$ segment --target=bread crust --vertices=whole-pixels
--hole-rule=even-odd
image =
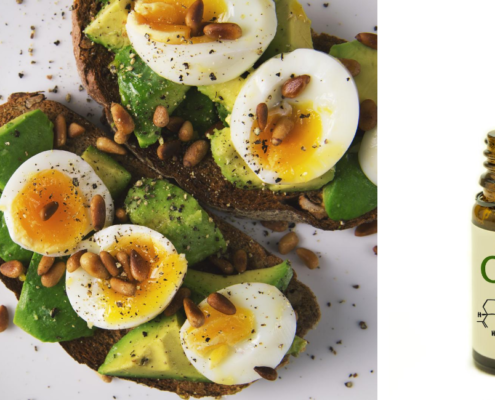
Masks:
[[[129,149],[142,161],[158,173],[175,181],[182,188],[192,194],[203,204],[222,211],[231,213],[237,216],[268,221],[276,221],[303,222],[324,230],[337,230],[351,228],[377,219],[377,208],[359,217],[345,221],[338,221],[304,210],[299,204],[299,196],[305,196],[311,199],[317,197],[321,191],[303,192],[280,194],[266,190],[246,190],[238,188],[223,177],[220,169],[209,152],[202,162],[191,168],[184,168],[181,162],[164,162],[159,160],[156,154],[158,143],[146,149],[141,149],[134,138],[128,145]],[[112,125],[110,106],[112,102],[121,102],[116,77],[109,72],[108,66],[113,59],[113,54],[100,45],[92,42],[84,36],[83,30],[97,13],[99,5],[95,0],[74,0],[72,16],[72,35],[77,67],[83,84],[88,94],[104,107],[107,120]],[[345,42],[344,40],[325,34],[318,35],[313,32],[315,48],[328,53],[332,45]]]
[[[8,102],[0,106],[0,126],[29,111],[40,108],[53,122],[59,113],[64,115],[68,124],[75,122],[82,126],[86,129],[86,133],[78,138],[68,140],[67,145],[61,150],[67,150],[80,155],[90,145],[94,145],[97,138],[104,135],[100,130],[80,116],[59,103],[48,100],[40,93],[14,93],[9,98]],[[99,329],[93,337],[82,338],[60,343],[66,352],[77,361],[88,366],[96,371],[103,362],[109,350],[128,330],[121,330],[111,331]],[[167,379],[140,379],[124,378],[156,389],[174,392],[183,398],[212,396],[217,397],[235,394],[250,385],[235,385],[229,386],[212,383],[200,383]],[[227,223],[213,214],[210,214],[228,242],[229,252],[233,252],[239,249],[243,249],[252,256],[249,260],[249,269],[266,268],[282,263],[281,259],[269,253],[259,244],[247,235]],[[320,318],[320,311],[316,297],[309,288],[298,280],[295,274],[288,287],[286,294],[299,317],[296,333],[302,337],[311,329],[315,327]],[[157,174],[139,161],[133,155],[115,156],[132,174],[133,182],[143,177],[157,178]],[[19,298],[22,288],[22,283],[17,279],[11,279],[0,274],[0,280]],[[208,265],[204,263],[200,268],[207,269]],[[285,358],[282,363],[288,362]]]

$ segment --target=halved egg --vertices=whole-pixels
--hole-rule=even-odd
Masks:
[[[84,242],[83,247],[97,254],[101,251],[106,251],[113,255],[122,250],[129,254],[134,250],[150,265],[150,271],[149,278],[142,282],[137,282],[136,294],[132,296],[126,296],[117,292],[111,288],[108,282],[91,276],[81,268],[71,273],[67,271],[66,278],[66,291],[70,302],[76,313],[90,325],[105,329],[125,329],[135,327],[152,319],[164,310],[171,301],[181,284],[187,269],[187,262],[183,254],[178,254],[172,243],[165,237],[159,233],[145,226],[129,225],[115,225],[98,232],[91,239]]]
[[[370,181],[377,185],[377,126],[373,129],[365,132],[359,150],[358,157],[361,168]]]
[[[204,325],[198,328],[193,328],[187,320],[180,330],[182,347],[188,359],[199,372],[215,383],[228,385],[249,383],[260,378],[254,367],[268,367],[275,368],[279,365],[292,343],[296,329],[296,318],[295,313],[289,301],[276,287],[263,283],[243,283],[227,287],[217,292],[228,298],[236,306],[236,314],[226,315],[214,309],[205,300],[198,305],[206,317]]]
[[[11,239],[22,247],[37,253],[52,256],[62,256],[72,254],[86,235],[93,230],[90,212],[91,199],[96,195],[102,195],[106,206],[106,227],[113,221],[114,210],[113,201],[107,188],[88,163],[76,154],[58,150],[43,152],[27,160],[17,169],[8,182],[0,199],[0,210],[4,212],[6,223]]]
[[[239,76],[252,66],[268,46],[276,33],[277,21],[274,2],[270,0],[252,0],[248,2],[237,0],[209,0],[204,2],[204,22],[235,23],[242,28],[242,36],[235,40],[215,40],[205,36],[191,36],[191,29],[185,25],[185,16],[188,8],[195,0],[137,0],[127,20],[126,30],[134,49],[148,66],[161,76],[177,83],[194,86],[225,82]]]
[[[236,150],[248,165],[264,183],[284,185],[307,182],[322,175],[334,166],[347,150],[355,136],[359,114],[359,99],[355,84],[347,69],[336,59],[321,52],[309,49],[299,49],[290,53],[277,56],[267,61],[248,77],[235,102],[231,118],[231,138]],[[299,96],[292,98],[282,98],[282,85],[290,79],[302,75],[308,75],[310,79],[309,83]],[[279,145],[273,145],[271,141],[275,125],[281,117],[288,117],[293,123],[292,129]],[[267,128],[260,132],[256,118],[256,108],[261,103],[265,103],[269,108]]]

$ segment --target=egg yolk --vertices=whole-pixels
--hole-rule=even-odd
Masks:
[[[321,144],[322,132],[322,125],[319,113],[313,107],[312,102],[291,104],[293,110],[289,116],[295,124],[290,132],[277,147],[271,143],[272,133],[277,121],[280,117],[280,113],[276,112],[270,112],[265,130],[256,135],[255,132],[259,130],[257,120],[253,124],[250,137],[250,150],[264,169],[275,171],[281,179],[280,184],[285,180],[291,180],[296,177],[305,177],[310,171],[312,160]]]
[[[154,32],[150,33],[153,40],[170,44],[194,44],[215,41],[203,35],[191,37],[191,29],[185,25],[185,17],[188,9],[196,0],[144,0],[135,4],[134,10],[137,21],[141,25],[148,25]],[[227,6],[223,0],[205,0],[204,7],[203,21],[210,22],[217,21],[221,16],[227,12]]]
[[[138,316],[149,315],[169,302],[180,285],[187,267],[186,260],[175,253],[171,253],[157,244],[150,237],[139,235],[116,238],[117,242],[105,250],[114,256],[117,252],[122,250],[129,254],[134,250],[140,254],[150,265],[150,278],[142,282],[137,282],[136,294],[130,297],[120,294],[109,288],[108,282],[98,282],[103,293],[100,299],[104,305],[104,317],[107,322],[115,324],[132,319]]]
[[[88,213],[88,206],[84,198],[73,180],[62,172],[55,170],[44,170],[34,174],[28,181],[24,187],[16,196],[12,204],[12,215],[14,219],[14,227],[17,236],[23,244],[38,253],[63,252],[72,248],[89,232],[90,228]],[[58,202],[58,210],[46,221],[42,220],[43,208],[51,202]]]
[[[236,344],[246,340],[254,333],[255,318],[252,312],[245,308],[237,308],[236,314],[232,315],[226,315],[214,309],[210,305],[206,304],[200,308],[206,316],[204,325],[199,328],[190,327],[187,332],[186,339],[187,346],[198,354],[203,357],[208,357],[210,362],[210,369],[218,365],[229,356]]]

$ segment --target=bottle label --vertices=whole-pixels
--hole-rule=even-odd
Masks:
[[[495,232],[482,229],[472,224],[472,293],[473,349],[478,353],[488,358],[495,359]]]

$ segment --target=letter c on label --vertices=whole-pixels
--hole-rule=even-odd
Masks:
[[[495,283],[495,280],[490,279],[487,275],[486,272],[486,266],[489,260],[495,259],[495,256],[487,256],[483,261],[481,265],[481,273],[483,277],[487,282],[491,283]]]

